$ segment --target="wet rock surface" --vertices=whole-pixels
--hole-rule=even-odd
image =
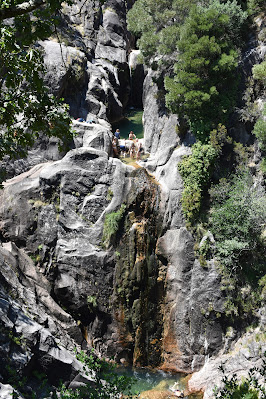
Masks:
[[[136,366],[150,366],[159,365],[161,361],[161,340],[163,325],[163,316],[162,309],[164,297],[164,266],[156,259],[155,251],[156,239],[160,233],[159,200],[159,187],[143,168],[135,171],[126,201],[128,211],[124,218],[118,239],[115,246],[117,256],[114,283],[114,297],[115,317],[118,328],[119,338],[121,345],[121,350],[117,357],[119,361],[123,360]]]

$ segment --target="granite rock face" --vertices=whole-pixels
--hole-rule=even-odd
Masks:
[[[8,364],[22,376],[36,369],[45,374],[52,385],[60,380],[69,381],[79,373],[79,366],[72,352],[75,346],[93,346],[101,353],[106,353],[106,334],[111,321],[110,308],[114,263],[113,253],[105,250],[101,245],[104,215],[118,209],[123,201],[127,188],[127,176],[133,168],[127,167],[118,160],[108,157],[107,152],[87,146],[70,151],[62,160],[38,165],[5,183],[5,188],[1,193],[1,236],[2,244],[0,248],[1,336],[1,381],[5,383],[10,380],[10,368],[5,368]],[[100,132],[98,127],[98,140],[92,140],[97,148],[102,138],[105,134],[105,149],[110,148],[110,138],[106,129]],[[89,140],[87,131],[83,136],[85,142]],[[95,131],[90,134],[95,138]],[[54,374],[54,367],[58,372]]]
[[[149,70],[144,80],[143,93],[143,101],[144,113],[143,117],[144,127],[144,131],[145,147],[148,152],[157,156],[159,151],[167,150],[169,152],[171,148],[175,148],[181,142],[177,134],[178,119],[176,115],[168,116],[165,107],[160,98],[160,92],[158,87],[154,80],[157,76],[153,71]]]
[[[4,190],[0,192],[0,277],[1,341],[0,396],[9,395],[13,388],[8,385],[10,376],[5,368],[10,358],[14,368],[24,375],[35,368],[46,373],[51,384],[55,378],[48,365],[58,368],[58,376],[75,385],[79,378],[79,365],[71,353],[74,347],[94,348],[97,354],[115,358],[117,362],[143,367],[147,366],[190,373],[204,368],[190,380],[190,391],[205,390],[206,399],[211,397],[211,388],[221,375],[215,374],[220,361],[214,358],[230,349],[231,342],[225,334],[221,316],[224,311],[224,301],[220,287],[220,278],[214,261],[208,261],[203,268],[195,257],[193,236],[186,228],[181,206],[183,183],[177,167],[182,157],[189,155],[194,138],[188,134],[181,140],[179,133],[180,124],[177,115],[168,115],[156,82],[157,74],[147,69],[143,89],[143,99],[130,100],[130,72],[127,60],[130,49],[130,39],[126,30],[125,18],[127,9],[133,3],[120,0],[108,0],[102,8],[97,1],[78,1],[71,7],[65,6],[65,17],[61,30],[64,40],[61,44],[56,41],[46,41],[40,44],[44,48],[47,71],[47,83],[53,93],[65,97],[70,106],[70,112],[74,119],[81,116],[86,122],[72,121],[75,134],[72,146],[66,154],[60,154],[53,139],[31,149],[27,159],[9,163],[9,176],[16,176],[4,183]],[[139,163],[140,168],[129,166],[112,157],[112,136],[110,123],[120,119],[129,101],[143,102],[144,110],[145,150],[151,154],[148,159]],[[228,371],[235,370],[240,359],[247,368],[259,355],[259,348],[254,342],[248,355],[242,347],[240,357],[228,361]],[[144,70],[134,60],[130,65],[135,71],[131,83],[144,80]],[[103,236],[104,232],[109,236],[107,241]]]
[[[203,364],[207,355],[216,353],[222,343],[222,328],[218,322],[208,320],[203,315],[211,302],[216,311],[223,311],[223,302],[221,298],[219,287],[220,279],[215,269],[214,265],[209,265],[208,270],[203,270],[198,261],[195,260],[193,248],[194,243],[191,235],[183,226],[179,229],[173,230],[168,230],[165,235],[160,238],[157,243],[157,254],[166,259],[168,265],[166,277],[167,289],[165,299],[163,347],[164,347],[163,363],[162,367],[165,369],[175,369],[179,371],[191,372]]]
[[[27,254],[13,243],[3,243],[0,249],[0,264],[1,274],[0,297],[0,307],[1,321],[0,325],[1,337],[0,357],[1,379],[1,398],[13,389],[5,383],[10,382],[13,386],[29,395],[32,391],[42,397],[44,392],[37,387],[40,382],[33,377],[34,373],[46,375],[50,383],[57,383],[60,378],[66,382],[70,380],[81,371],[82,367],[73,354],[74,347],[81,344],[84,340],[80,331],[72,317],[60,307],[52,297],[51,284],[37,268]]]
[[[127,62],[127,56],[129,48],[129,41],[126,26],[126,10],[125,3],[121,0],[109,0],[102,7],[98,1],[81,2],[77,1],[72,7],[66,7],[65,12],[67,31],[62,27],[63,38],[61,43],[51,42],[46,41],[43,45],[45,52],[45,62],[47,69],[46,79],[51,91],[63,97],[70,106],[70,113],[75,119],[81,117],[86,120],[90,119],[90,114],[111,121],[117,120],[122,117],[123,111],[128,102],[129,90],[129,70]],[[71,45],[65,45],[66,41]]]

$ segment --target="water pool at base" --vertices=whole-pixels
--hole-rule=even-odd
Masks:
[[[169,388],[173,386],[176,383],[178,383],[178,388],[183,391],[185,391],[187,386],[187,382],[188,376],[180,373],[168,373],[163,371],[157,370],[151,370],[143,368],[139,369],[126,368],[122,368],[119,370],[119,374],[128,376],[133,378],[134,380],[131,391],[133,395],[152,390],[164,391],[169,392]],[[184,397],[190,399],[201,399],[203,395],[191,395]]]
[[[112,129],[114,133],[117,128],[121,129],[120,130],[120,137],[125,139],[128,138],[128,135],[131,130],[134,132],[137,138],[143,138],[143,127],[142,120],[143,110],[139,109],[129,109],[126,113],[124,119],[123,119],[116,123],[112,124]]]
[[[132,387],[132,392],[135,393],[141,392],[153,389],[157,387],[161,388],[162,390],[170,387],[176,382],[180,383],[180,379],[185,376],[177,374],[166,373],[162,371],[154,371],[146,369],[127,369],[125,374],[125,369],[122,374],[133,377],[135,381]],[[180,388],[183,389],[184,386]]]

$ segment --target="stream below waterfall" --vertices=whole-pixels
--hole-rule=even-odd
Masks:
[[[170,388],[177,384],[179,389],[185,392],[187,388],[187,378],[186,374],[165,372],[161,370],[154,370],[142,368],[124,368],[124,367],[119,370],[119,374],[127,376],[132,377],[134,382],[133,382],[131,391],[133,395],[145,392],[145,393],[149,394],[148,398],[161,398],[164,391],[166,395],[171,392]],[[202,394],[196,395],[195,394],[184,397],[191,399],[202,399]],[[158,392],[158,397],[156,393],[156,392]],[[145,397],[141,395],[141,397]]]

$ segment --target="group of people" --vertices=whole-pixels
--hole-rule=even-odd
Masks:
[[[140,160],[141,158],[141,154],[144,150],[141,143],[136,136],[133,131],[130,131],[129,135],[128,136],[128,140],[125,140],[125,144],[119,143],[120,137],[120,130],[116,129],[112,140],[113,152],[116,157],[119,157],[120,154],[124,156],[124,157],[128,154],[129,154],[130,158]]]

